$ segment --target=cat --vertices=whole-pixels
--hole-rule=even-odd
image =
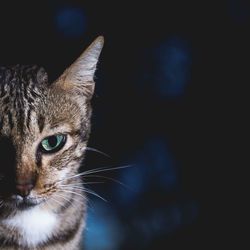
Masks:
[[[53,83],[49,83],[47,74],[44,69],[37,66],[27,66],[17,65],[13,67],[0,67],[0,74],[0,249],[51,250],[74,250],[81,249],[81,237],[85,226],[86,208],[86,196],[83,190],[81,176],[77,173],[84,158],[91,127],[90,121],[92,112],[91,101],[95,86],[94,79],[96,67],[105,39],[101,36],[94,41],[72,65]]]

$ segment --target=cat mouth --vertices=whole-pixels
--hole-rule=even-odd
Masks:
[[[4,202],[7,207],[11,207],[16,209],[23,210],[31,208],[40,204],[44,201],[43,200],[35,198],[27,197],[22,197],[18,195],[12,195],[9,199]]]

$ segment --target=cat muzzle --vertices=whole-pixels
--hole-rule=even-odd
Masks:
[[[23,184],[16,184],[16,194],[22,196],[23,198],[28,196],[33,188],[34,188],[34,184],[30,183],[27,183]]]

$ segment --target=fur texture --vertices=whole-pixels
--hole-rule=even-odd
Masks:
[[[0,205],[0,249],[11,249],[72,250],[80,249],[80,238],[85,225],[86,199],[80,178],[77,174],[84,155],[90,131],[91,108],[90,101],[94,91],[94,75],[99,56],[103,46],[103,37],[98,37],[85,51],[62,75],[58,80],[50,84],[46,73],[43,69],[36,66],[26,66],[4,67],[0,68]],[[41,149],[41,142],[45,139],[56,135],[64,135],[65,142],[60,150],[52,153],[44,153]],[[26,196],[19,195],[16,191],[21,185],[22,189],[32,182],[32,188]]]

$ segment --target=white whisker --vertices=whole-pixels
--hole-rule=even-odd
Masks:
[[[113,178],[100,175],[91,175],[91,174],[85,177],[90,177],[90,178],[94,177],[101,178],[113,181],[114,182],[121,185],[122,186],[132,191],[132,189],[127,185],[118,180]]]
[[[76,189],[66,189],[64,188],[64,190],[62,190],[63,193],[67,193],[68,192],[68,193],[71,193],[79,196],[85,199],[85,196],[82,195],[82,194],[72,191]],[[79,191],[83,191],[83,190],[79,190]],[[66,192],[66,191],[68,191]],[[71,191],[69,192],[69,191]]]
[[[108,168],[108,167],[99,168],[88,170],[83,172],[84,175],[87,175],[92,173],[96,173],[109,171],[121,169],[132,167],[135,165],[123,165],[125,166],[112,167]]]
[[[78,174],[71,176],[68,177],[56,182],[56,184],[60,184],[60,183],[71,179],[76,178],[82,175],[82,173]]]
[[[70,202],[71,201],[64,196],[57,193],[56,192],[56,197],[60,197],[63,198],[66,202]]]
[[[62,184],[58,185],[59,189],[61,187],[75,187],[73,186],[77,187],[81,187],[84,185],[82,184],[76,184],[73,183],[69,184]]]
[[[57,182],[56,184],[60,184],[62,182],[75,178],[82,176],[86,176],[93,173],[105,172],[110,171],[122,169],[132,167],[134,167],[134,165],[123,165],[125,166],[111,167],[108,168],[108,167],[99,168],[88,170],[72,176],[68,176],[70,177],[64,179]]]
[[[86,189],[81,189],[81,191],[83,191],[87,193],[91,194],[103,200],[103,201],[107,202],[107,200],[96,193],[95,192],[85,188]],[[69,192],[67,193],[72,193],[80,196],[84,198],[85,198],[84,196],[76,192],[74,192],[69,189],[66,189],[62,190],[66,193]]]
[[[56,194],[56,196],[60,197],[68,201],[69,202],[71,202],[73,199],[74,203],[77,202],[78,204],[82,204],[82,201],[78,201],[80,200],[75,197],[71,197],[71,200],[68,200],[67,197],[66,199],[64,195],[60,195]],[[85,196],[85,198],[87,202],[87,198]]]
[[[84,182],[80,184],[73,184],[75,183],[67,184],[60,184],[59,187],[81,187],[86,184],[86,185],[89,184],[102,184],[106,182],[100,181],[101,182],[95,181],[91,182]]]
[[[51,199],[57,203],[61,206],[64,207],[65,205],[64,204],[60,202],[56,199],[52,197],[49,198]]]
[[[85,147],[86,150],[96,152],[101,154],[109,158],[111,158],[109,155],[101,151],[94,148],[89,147]]]

